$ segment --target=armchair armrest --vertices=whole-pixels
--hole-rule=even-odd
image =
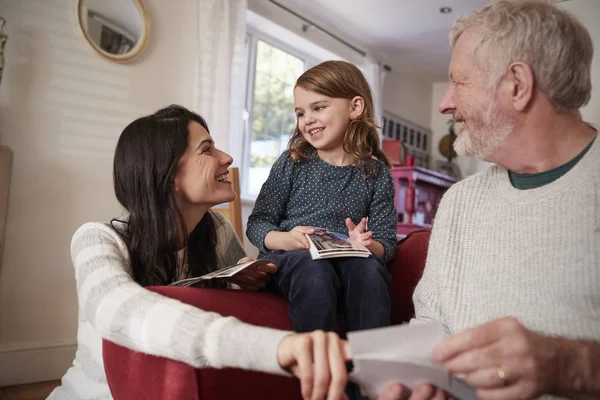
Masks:
[[[299,382],[293,378],[237,369],[218,369],[207,368],[197,369],[186,364],[165,358],[138,353],[105,340],[103,344],[103,357],[107,379],[114,399],[141,400],[178,399],[190,400],[271,399],[301,399]],[[292,325],[288,312],[288,301],[281,297],[269,293],[216,289],[205,289],[161,286],[148,289],[207,311],[213,311],[225,316],[233,316],[247,323],[280,329],[292,330]],[[391,325],[408,321],[414,314],[412,295],[424,269],[430,233],[430,229],[420,229],[412,232],[397,244],[397,253],[389,268],[392,279],[389,288],[391,300]]]
[[[427,228],[423,228],[411,232],[404,238],[398,242],[396,254],[388,269],[392,279],[389,288],[391,303],[391,324],[394,325],[409,321],[414,315],[414,308],[412,296],[416,286],[422,275],[425,265],[431,229]]]
[[[196,369],[189,365],[169,359],[135,352],[106,340],[103,340],[103,358],[108,382],[114,400],[127,399],[153,400],[164,399],[175,399],[196,400],[203,399],[218,400],[241,399],[301,399],[299,383],[296,379],[253,371],[229,368],[220,370],[209,368]],[[160,286],[147,289],[207,311],[213,311],[225,316],[233,316],[247,323],[280,329],[292,330],[292,325],[288,315],[288,303],[284,298],[267,293],[236,290],[208,289]]]

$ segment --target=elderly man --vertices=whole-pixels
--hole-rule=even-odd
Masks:
[[[451,83],[439,106],[440,111],[463,123],[454,147],[460,155],[474,155],[496,165],[453,186],[442,199],[433,229],[426,268],[414,294],[416,320],[440,320],[446,327],[448,338],[437,347],[433,355],[439,365],[466,378],[481,399],[523,399],[545,395],[574,398],[600,398],[600,185],[600,144],[596,129],[584,122],[578,110],[589,101],[591,90],[590,75],[593,47],[588,31],[572,16],[548,1],[518,0],[499,0],[469,17],[457,19],[451,31],[452,58],[449,69]],[[445,396],[428,385],[419,385],[410,394],[413,399]],[[387,389],[381,400],[409,397],[408,390],[394,384]]]

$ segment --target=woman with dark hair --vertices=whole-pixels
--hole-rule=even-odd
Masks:
[[[118,141],[114,161],[114,184],[116,197],[126,211],[125,217],[106,223],[88,223],[79,228],[72,238],[71,252],[76,274],[79,309],[78,347],[75,361],[62,380],[62,384],[50,395],[50,399],[111,399],[103,367],[101,342],[103,338],[136,351],[170,358],[198,367],[235,367],[282,374],[287,370],[300,378],[303,398],[316,399],[343,399],[346,377],[345,361],[348,354],[347,344],[334,333],[315,332],[302,334],[249,325],[236,319],[201,310],[147,290],[144,286],[167,285],[179,279],[198,276],[235,263],[245,255],[233,228],[225,218],[208,210],[214,205],[231,201],[236,197],[227,176],[233,158],[215,147],[206,123],[200,116],[180,106],[170,106],[151,115],[137,119],[125,128]],[[229,281],[247,290],[262,288],[277,268],[271,264],[261,270],[248,268]],[[218,280],[208,285],[225,286]]]

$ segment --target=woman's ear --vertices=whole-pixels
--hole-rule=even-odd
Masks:
[[[364,110],[365,106],[365,102],[364,99],[360,96],[356,96],[350,100],[350,119],[354,120],[355,119],[359,118],[362,114]]]

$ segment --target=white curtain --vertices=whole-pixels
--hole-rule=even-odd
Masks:
[[[381,128],[383,124],[383,95],[384,83],[386,72],[382,63],[366,55],[362,68],[362,69],[369,84],[372,92],[375,112],[375,121]],[[379,129],[380,142],[382,139],[382,130]]]
[[[233,127],[232,122],[240,121],[243,107],[243,96],[233,96],[238,86],[234,79],[241,74],[240,70],[244,68],[244,52],[247,0],[199,0],[198,29],[197,75],[195,101],[195,109],[206,119],[212,135],[219,149],[230,152],[230,132]],[[239,129],[241,133],[241,121]]]

